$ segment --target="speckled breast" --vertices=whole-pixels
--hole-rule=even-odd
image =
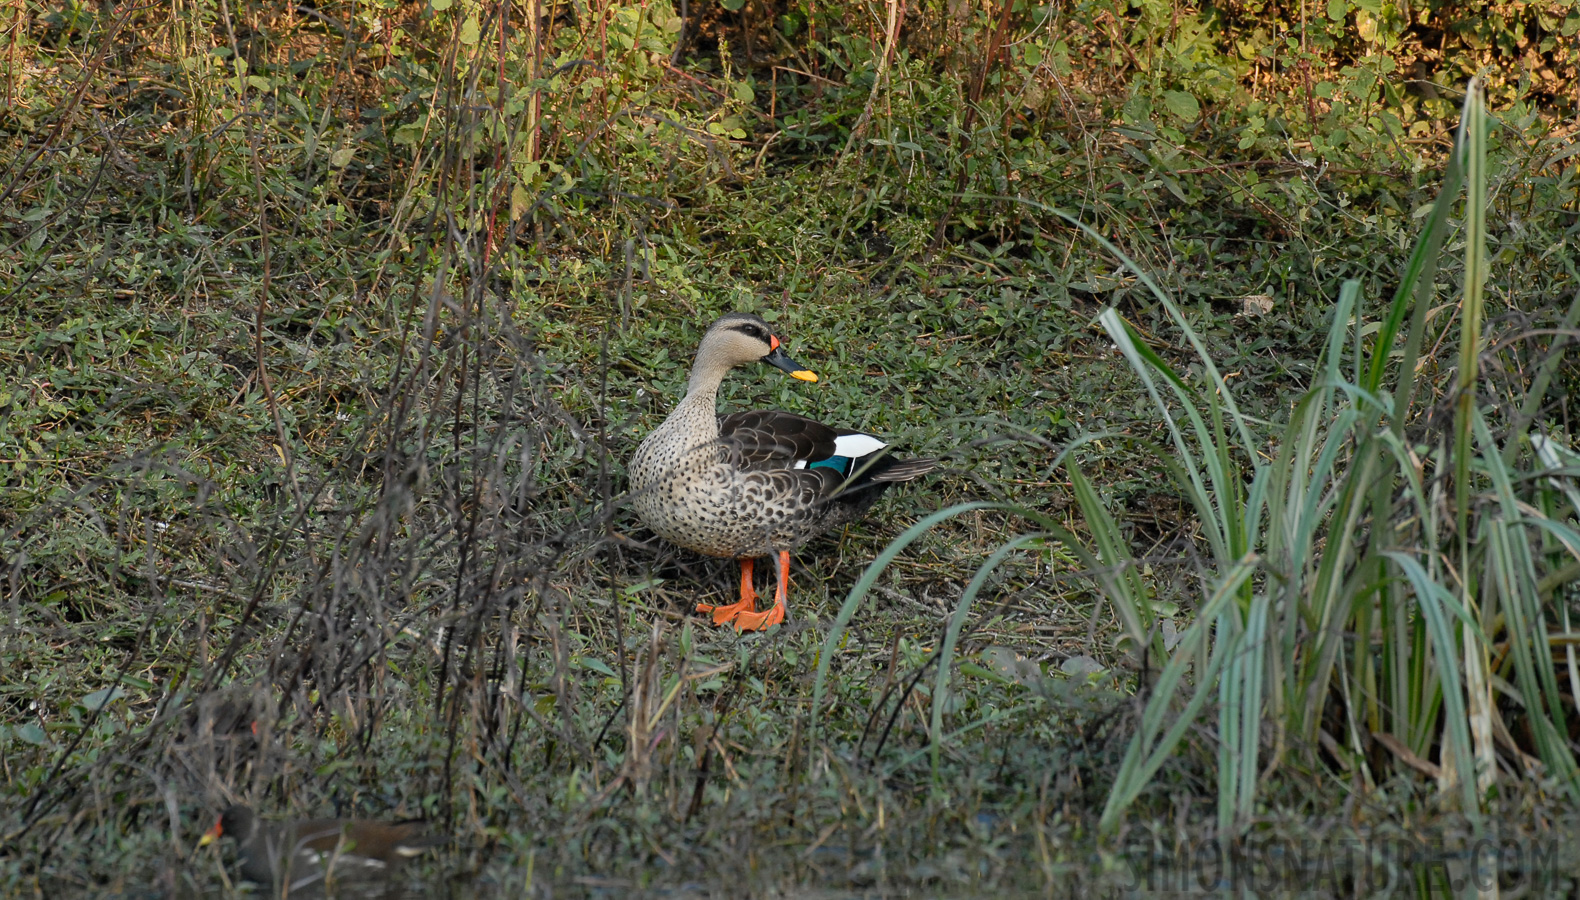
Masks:
[[[788,509],[766,497],[766,483],[729,465],[721,448],[712,441],[680,450],[655,433],[640,447],[631,464],[631,503],[639,518],[664,540],[702,554],[725,557],[760,556],[795,547],[807,536],[805,511]]]

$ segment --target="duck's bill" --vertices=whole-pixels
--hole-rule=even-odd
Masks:
[[[763,358],[764,361],[786,372],[796,379],[814,383],[818,381],[818,376],[803,365],[795,361],[784,352],[782,347],[774,346],[770,353]]]

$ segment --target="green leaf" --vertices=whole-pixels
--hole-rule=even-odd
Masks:
[[[618,677],[616,674],[608,665],[597,659],[592,657],[582,657],[579,662],[581,667],[601,674],[610,677]]]
[[[721,0],[721,5],[727,10],[733,12],[738,12],[745,6],[745,0]]]
[[[510,216],[512,220],[518,219],[527,211],[531,204],[531,197],[521,183],[517,183],[512,188],[510,204]]]
[[[467,18],[463,24],[459,34],[458,39],[463,45],[475,45],[478,41],[480,37],[480,27],[478,19],[476,15],[472,15]]]
[[[1159,181],[1174,195],[1182,202],[1189,202],[1188,198],[1179,182],[1171,176],[1159,174]]]
[[[1192,93],[1181,91],[1165,91],[1163,95],[1164,103],[1169,112],[1183,121],[1190,122],[1194,121],[1200,117],[1200,106],[1198,101]]]
[[[91,711],[102,709],[110,703],[125,696],[125,692],[120,686],[113,686],[95,691],[85,696],[81,703],[83,707]]]
[[[333,152],[330,157],[330,165],[335,168],[342,168],[349,164],[354,156],[355,148],[351,147],[344,147]]]
[[[422,123],[412,123],[398,127],[395,132],[393,138],[394,143],[399,145],[416,146],[420,140],[424,130]]]
[[[744,103],[749,103],[753,102],[755,96],[751,85],[745,82],[737,82],[733,88],[733,92],[736,99]]]
[[[1363,9],[1357,12],[1356,16],[1357,32],[1364,41],[1373,42],[1377,39],[1378,34],[1377,19]]]
[[[27,723],[16,728],[15,732],[18,738],[27,743],[37,746],[43,746],[49,743],[48,735],[43,728],[36,723]]]
[[[431,6],[434,11],[441,12],[449,9],[453,4],[453,0],[431,0]]]

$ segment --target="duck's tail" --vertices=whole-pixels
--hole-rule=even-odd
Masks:
[[[932,458],[901,459],[883,451],[853,460],[850,465],[848,479],[834,499],[847,502],[870,503],[890,485],[913,480],[933,471],[940,465],[939,460]]]
[[[891,456],[884,456],[874,461],[858,478],[877,483],[895,483],[909,481],[934,471],[940,465],[940,461],[935,458],[898,459]],[[859,473],[864,460],[858,460],[856,469]]]

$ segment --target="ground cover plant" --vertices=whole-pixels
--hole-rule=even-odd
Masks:
[[[1203,840],[1435,834],[1456,848],[1491,820],[1515,837],[1573,819],[1576,664],[1569,634],[1576,552],[1566,342],[1576,327],[1576,13],[1562,3],[1072,4],[559,3],[36,5],[22,0],[5,32],[0,282],[0,532],[7,569],[0,662],[0,881],[6,892],[205,892],[227,887],[222,856],[196,838],[234,800],[276,815],[428,816],[455,837],[411,874],[449,892],[562,893],[641,886],[764,893],[795,885],[1038,892],[1127,883],[1141,858],[1170,859]],[[948,473],[885,500],[868,521],[797,555],[790,622],[764,637],[714,631],[690,611],[731,589],[731,566],[666,549],[620,504],[624,460],[679,396],[700,329],[728,308],[761,313],[823,383],[741,372],[725,384],[725,407],[772,406],[897,437],[908,452],[945,457]],[[1404,873],[1427,887],[1442,868]]]

